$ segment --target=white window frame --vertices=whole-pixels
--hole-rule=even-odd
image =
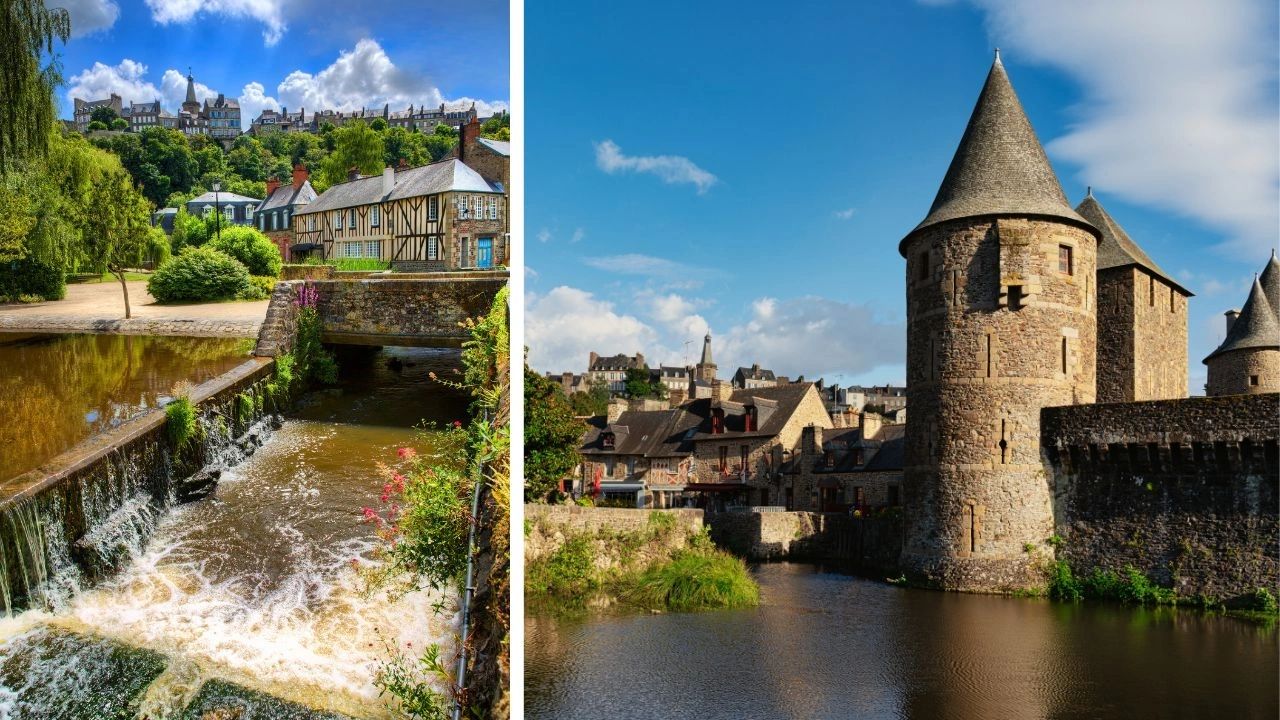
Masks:
[[[439,238],[433,237],[428,237],[426,243],[426,253],[428,261],[437,261],[440,259],[439,246]]]
[[[223,214],[227,222],[235,223],[235,210],[234,206],[229,205],[223,208]]]
[[[458,215],[459,219],[469,219],[469,196],[463,195],[458,199]]]
[[[348,228],[354,230],[357,226],[357,213],[355,208],[353,208],[348,211]]]
[[[361,253],[362,249],[362,243],[358,241],[343,242],[343,258],[358,258],[362,257]]]
[[[370,240],[365,242],[364,257],[373,258],[381,258],[381,241],[377,240]]]
[[[310,214],[312,215],[308,215],[307,222],[307,227],[308,231],[315,231],[315,214]]]
[[[206,205],[202,207],[202,217],[207,218],[212,215],[215,211],[214,206],[206,204]]]
[[[370,227],[380,227],[380,207],[375,205],[370,208]]]
[[[343,218],[343,211],[339,210],[334,210],[336,211],[332,211],[332,219],[336,228],[336,229],[340,230],[342,228]]]
[[[490,220],[498,220],[498,205],[497,198],[492,197],[488,199],[488,211],[487,215]]]
[[[438,196],[429,196],[428,203],[428,219],[433,221],[438,219],[438,207],[439,209]]]

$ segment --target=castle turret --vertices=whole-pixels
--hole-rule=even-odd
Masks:
[[[1187,396],[1188,323],[1188,299],[1193,295],[1156,264],[1100,204],[1091,189],[1075,210],[1101,232],[1097,251],[1098,343],[1097,372],[1097,402],[1125,402],[1182,398]]]
[[[1095,320],[1097,230],[1070,207],[997,55],[958,148],[927,217],[901,241],[899,249],[907,261],[907,421],[904,477],[906,529],[902,562],[914,579],[948,589],[999,592],[1043,583],[1026,543],[1043,544],[1054,532],[1051,483],[1040,452],[1040,409],[1095,400],[1096,325]]]
[[[1277,312],[1277,306],[1280,302],[1280,265],[1274,253],[1260,277],[1256,277],[1245,305],[1233,319],[1229,313],[1226,336],[1221,345],[1203,361],[1208,370],[1206,392],[1210,396],[1280,392],[1280,316]]]
[[[200,111],[200,104],[196,96],[194,81],[192,73],[189,69],[185,99],[182,105],[182,110],[195,114]]]

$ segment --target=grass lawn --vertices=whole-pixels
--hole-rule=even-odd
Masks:
[[[104,273],[101,275],[85,274],[69,274],[66,279],[67,284],[99,283],[104,282],[118,282],[117,277],[109,273]],[[126,281],[145,281],[149,280],[151,276],[151,272],[135,271],[125,272],[125,277]]]

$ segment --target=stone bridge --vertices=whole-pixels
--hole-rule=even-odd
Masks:
[[[376,346],[456,347],[469,338],[469,331],[461,325],[467,318],[478,318],[488,311],[498,291],[507,283],[508,275],[504,270],[475,272],[407,274],[401,273],[371,273],[353,277],[305,281],[289,281],[278,283],[271,298],[256,350],[258,356],[273,356],[291,349],[296,329],[298,293],[305,283],[316,290],[316,306],[323,325],[322,339],[325,343]]]

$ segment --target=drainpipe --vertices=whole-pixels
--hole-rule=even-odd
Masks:
[[[482,462],[479,475],[473,491],[471,515],[472,519],[468,543],[468,560],[462,607],[463,618],[462,623],[462,644],[457,672],[458,697],[455,698],[452,720],[460,720],[462,711],[461,696],[466,686],[467,654],[471,603],[475,593],[474,578],[474,557],[476,550],[476,534],[480,497],[485,478],[486,465]],[[484,422],[488,425],[489,415],[487,409],[484,413]]]

